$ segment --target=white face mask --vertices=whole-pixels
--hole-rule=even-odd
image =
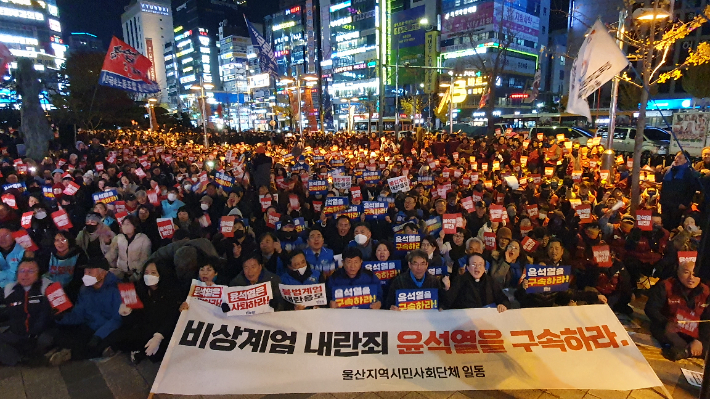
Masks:
[[[192,187],[192,185],[190,184],[185,184],[184,186],[184,190],[186,191],[190,191]]]
[[[368,239],[367,236],[366,236],[362,234],[357,234],[358,235],[355,235],[354,239],[358,245],[365,245]]]
[[[93,276],[88,275],[84,275],[82,278],[82,280],[85,286],[90,287],[88,286],[92,286],[98,282],[97,278]]]
[[[209,205],[205,203],[201,203],[201,209],[205,211],[209,209]]]
[[[175,201],[177,199],[177,195],[175,193],[171,193],[167,195],[168,200],[171,201]]]
[[[303,267],[295,270],[301,275],[305,275],[304,274],[307,269],[307,266],[305,266]]]
[[[159,281],[159,276],[151,275],[146,274],[145,276],[144,274],[144,281],[147,286],[155,286]]]
[[[45,219],[47,215],[46,212],[42,212],[44,211],[35,213],[35,218],[39,220]]]

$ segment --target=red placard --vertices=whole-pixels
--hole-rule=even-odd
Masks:
[[[280,218],[281,218],[281,214],[275,212],[271,212],[273,213],[268,214],[267,222],[267,226],[271,228],[275,228],[276,227],[276,223],[279,222]]]
[[[526,236],[521,242],[521,245],[522,249],[529,253],[535,251],[539,245],[539,243],[535,240],[531,238]]]
[[[148,200],[152,205],[156,206],[160,205],[160,203],[158,195],[155,191],[150,190],[148,191],[147,192],[147,196]]]
[[[103,171],[104,169],[104,167],[103,162],[96,162],[95,165],[95,169],[98,171]]]
[[[233,228],[235,220],[235,216],[222,216],[220,222],[220,231],[224,237],[234,237]]]
[[[527,215],[531,218],[536,218],[538,215],[539,214],[538,209],[538,205],[534,204],[529,204],[531,205],[526,205],[526,207]]]
[[[460,201],[463,207],[467,212],[471,213],[475,211],[475,207],[474,202],[471,195],[468,197],[464,198]]]
[[[493,251],[496,247],[496,237],[495,233],[491,232],[484,232],[484,237],[485,249]]]
[[[543,140],[544,134],[542,132],[538,132],[537,135],[537,140]]]
[[[552,177],[554,174],[554,168],[552,167],[545,167],[545,176],[548,177]]]
[[[636,224],[639,229],[643,231],[650,231],[653,229],[651,220],[652,214],[652,210],[636,210]]]
[[[134,172],[134,174],[138,177],[142,179],[146,177],[146,173],[144,172],[142,168],[137,168]]]
[[[127,212],[125,201],[115,201],[114,203],[115,211],[116,213],[120,213]]]
[[[521,156],[520,159],[520,163],[522,167],[526,167],[528,159],[528,157],[526,156]]]
[[[26,231],[22,230],[19,230],[11,234],[18,244],[28,251],[36,251],[40,248],[36,245]]]
[[[604,181],[608,180],[610,172],[608,171],[610,170],[601,170],[600,173],[600,179]]]
[[[1,200],[2,198],[2,202],[14,209],[18,209],[17,205],[16,200],[13,194],[8,193],[3,195],[2,194]]]
[[[117,221],[122,228],[122,223],[124,219],[128,216],[128,213],[124,211],[125,212],[115,213],[115,215],[114,215]]]
[[[22,214],[21,221],[21,226],[26,229],[29,229],[31,226],[32,216],[33,218],[34,213],[33,211],[29,211]]]
[[[80,188],[80,186],[76,183],[72,181],[70,181],[64,189],[63,192],[64,195],[73,196]]]
[[[71,308],[73,306],[63,289],[59,282],[55,282],[46,287],[45,294],[52,308],[56,309],[58,313],[60,313]]]
[[[117,283],[123,304],[132,309],[140,309],[144,307],[144,306],[137,294],[134,284],[131,282],[127,283]]]
[[[157,218],[157,224],[160,236],[164,239],[169,239],[173,237],[174,233],[174,227],[172,219],[168,218]]]
[[[59,230],[70,230],[73,226],[70,220],[68,215],[64,209],[59,209],[51,214],[53,220],[55,224]]]
[[[352,199],[353,201],[362,200],[362,196],[360,187],[354,186],[352,187],[351,188],[351,193]]]
[[[460,217],[460,214],[444,214],[442,221],[442,227],[445,234],[455,234],[457,225],[457,218]]]
[[[594,246],[592,247],[594,259],[599,267],[611,267],[613,262],[611,258],[610,249],[608,245],[602,245],[598,246]]]
[[[503,220],[503,212],[505,211],[503,206],[501,205],[490,205],[489,212],[490,214],[490,218],[491,222],[502,222]]]
[[[589,204],[584,204],[582,205],[578,205],[575,209],[576,214],[580,217],[580,222],[583,223],[588,223],[592,221],[591,210],[591,205]]]
[[[477,191],[473,191],[471,197],[474,203],[474,205],[478,202],[482,201],[482,193]]]
[[[576,183],[577,183],[581,182],[582,178],[582,171],[573,171],[571,177],[572,175],[572,180]]]
[[[540,184],[541,182],[541,175],[539,174],[532,174],[531,176],[535,184]]]
[[[299,197],[295,194],[289,194],[289,203],[292,209],[295,210],[300,210],[300,202]]]
[[[697,251],[678,251],[677,256],[679,265],[687,262],[691,262],[696,263],[697,259]]]
[[[322,207],[323,203],[323,201],[313,201],[312,204],[313,204],[314,212],[321,212]]]
[[[262,212],[265,212],[272,204],[272,198],[270,194],[265,194],[267,195],[260,195],[259,198],[262,210]]]

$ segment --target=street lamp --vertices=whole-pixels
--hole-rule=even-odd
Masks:
[[[449,119],[450,135],[453,135],[453,101],[454,79],[454,72],[451,70],[449,70],[448,73],[450,77],[450,81],[449,88],[450,94],[449,101],[450,99],[449,108]]]
[[[155,114],[154,108],[158,101],[156,98],[149,98],[146,107],[148,109],[150,121],[150,129],[151,131],[155,131],[155,125],[157,125],[157,119],[154,124]]]
[[[299,73],[298,68],[296,68],[296,74],[297,74],[295,79],[291,77],[287,76],[280,78],[279,81],[288,85],[296,83],[294,88],[297,90],[298,114],[298,118],[299,132],[302,137],[303,135],[303,122],[301,110],[301,89],[306,86],[301,86],[301,80],[305,81],[307,86],[309,86],[309,83],[318,81],[318,77],[311,75],[306,75],[300,76]]]
[[[671,13],[668,11],[655,8],[639,8],[634,11],[632,15],[632,19],[644,22],[649,21],[666,19],[671,17]]]
[[[214,88],[214,85],[210,83],[204,83],[202,77],[200,77],[200,85],[195,85],[191,86],[191,90],[199,90],[201,93],[202,104],[203,126],[204,144],[205,148],[209,147],[209,144],[207,130],[207,123],[206,102],[205,89],[210,90]]]

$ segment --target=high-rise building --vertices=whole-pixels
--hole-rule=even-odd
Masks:
[[[6,45],[15,57],[26,57],[34,60],[36,69],[40,71],[49,70],[58,70],[65,60],[66,47],[62,38],[62,30],[56,0],[35,1],[25,0],[5,0],[0,3],[0,42]],[[0,107],[6,107],[16,103],[17,97],[15,92],[9,89],[1,89],[0,94]],[[10,64],[10,69],[14,69],[18,66],[14,62]]]
[[[215,91],[223,91],[222,82],[220,76],[220,39],[219,35],[220,27],[230,27],[233,36],[248,37],[244,17],[246,1],[242,0],[172,0],[174,42],[170,47],[174,58],[165,61],[171,64],[172,71],[176,80],[174,93],[180,98],[171,98],[171,104],[179,104],[186,105],[189,101],[194,101],[196,92],[190,89],[193,85],[208,84],[213,85]]]
[[[465,79],[468,95],[465,102],[458,105],[459,118],[472,118],[475,124],[486,125],[485,113],[477,110],[488,82],[482,62],[489,68],[501,57],[499,52],[504,51],[505,65],[500,64],[499,75],[493,85],[495,92],[495,113],[511,113],[517,109],[531,106],[524,103],[529,94],[525,91],[531,87],[537,69],[542,68],[540,90],[546,90],[546,58],[540,56],[540,49],[548,45],[550,4],[550,0],[516,0],[511,2],[503,0],[443,0],[441,14],[441,57],[443,66],[453,68],[456,75]]]
[[[69,52],[101,52],[105,53],[107,49],[99,38],[93,34],[85,32],[73,32],[66,36],[66,42]]]
[[[247,76],[249,68],[247,54],[248,48],[252,43],[250,38],[234,34],[235,28],[228,26],[222,26],[219,33],[220,67],[220,78],[224,92],[216,96],[217,100],[223,100],[223,118],[230,127],[239,129],[248,129],[251,125],[249,121],[249,107],[244,104],[248,101],[249,90]]]
[[[168,86],[164,56],[165,45],[172,42],[174,37],[172,12],[169,0],[133,0],[125,9],[125,11],[121,17],[124,41],[139,51],[151,61],[153,65],[149,72],[150,79],[158,83],[161,91],[158,97],[159,102],[168,102]]]

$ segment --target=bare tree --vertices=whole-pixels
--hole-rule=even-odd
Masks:
[[[497,98],[495,90],[496,84],[496,80],[504,73],[508,63],[509,48],[515,43],[516,39],[515,33],[505,26],[505,20],[513,20],[514,12],[513,8],[506,5],[506,1],[502,1],[500,14],[495,8],[498,4],[494,1],[494,16],[498,15],[500,18],[497,24],[495,33],[498,44],[497,48],[488,48],[488,51],[484,54],[475,53],[472,57],[460,58],[455,67],[456,71],[472,67],[481,72],[481,76],[485,76],[487,79],[486,86],[482,94],[482,97],[488,96],[483,107],[488,121],[488,134],[494,134],[493,113]],[[473,47],[475,42],[480,41],[478,34],[469,31],[466,36]]]
[[[372,88],[368,88],[365,92],[364,97],[361,97],[360,104],[366,109],[368,116],[368,121],[367,125],[368,137],[371,133],[371,128],[372,114],[376,111],[378,103],[378,97],[375,90]]]

